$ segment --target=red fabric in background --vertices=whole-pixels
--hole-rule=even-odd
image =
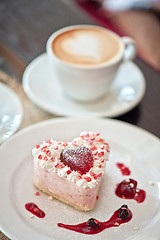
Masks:
[[[115,17],[116,13],[112,13],[108,11],[102,7],[100,2],[96,1],[89,1],[91,0],[86,1],[76,0],[77,5],[90,15],[95,21],[98,24],[116,33],[120,36],[126,36],[126,35],[130,36],[130,34],[126,31],[118,26],[115,22],[114,19],[114,15]],[[160,64],[156,64],[151,60],[151,56],[145,53],[144,49],[142,49],[139,45],[138,47],[138,56],[142,59],[147,63],[153,67],[153,68],[159,72],[160,72]],[[159,57],[159,63],[160,63],[160,55]],[[159,49],[160,47],[160,42],[159,44]],[[133,37],[132,35],[131,37]]]
[[[100,13],[98,10],[100,6],[100,3],[96,2],[96,1],[91,3],[91,1],[76,1],[79,6],[85,11],[93,18],[94,18],[94,20],[102,26],[105,27],[110,30],[115,32],[116,33],[121,36],[123,36],[122,32],[119,30],[117,28],[112,22],[109,18],[109,17],[107,19],[106,15],[108,14],[108,17],[110,14],[110,12],[105,9],[105,16],[102,15],[102,10]]]

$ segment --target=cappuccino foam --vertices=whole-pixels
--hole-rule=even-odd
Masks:
[[[67,63],[84,66],[90,66],[100,65],[105,63],[109,61],[116,56],[120,49],[120,43],[116,37],[106,30],[101,29],[96,27],[94,28],[80,28],[69,30],[60,34],[53,40],[52,45],[52,49],[56,56],[63,61]]]

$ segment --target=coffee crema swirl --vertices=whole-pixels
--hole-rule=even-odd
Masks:
[[[104,64],[114,58],[118,53],[120,49],[120,43],[117,37],[110,33],[109,31],[98,28],[78,28],[66,31],[62,33],[55,38],[52,43],[52,50],[57,57],[63,61],[67,63],[76,65],[85,66],[94,66]]]

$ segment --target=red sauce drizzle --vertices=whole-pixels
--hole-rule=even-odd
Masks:
[[[95,219],[96,223],[98,223],[98,226],[96,227],[91,227],[85,222],[75,225],[67,225],[62,223],[58,223],[57,225],[62,228],[63,228],[77,232],[85,234],[95,234],[99,233],[108,228],[115,227],[117,227],[122,224],[125,223],[129,222],[132,218],[132,213],[128,208],[129,213],[129,217],[128,219],[124,219],[120,218],[118,212],[119,214],[119,208],[118,210],[114,212],[114,213],[108,221],[103,222],[99,222],[99,221]]]
[[[122,181],[122,182],[118,184],[116,190],[115,189],[115,194],[119,197],[125,199],[133,199],[137,201],[138,203],[142,203],[145,200],[146,196],[146,192],[144,190],[140,189],[137,188],[137,181],[136,181],[132,179],[126,179]]]
[[[39,208],[35,203],[31,202],[27,203],[25,205],[26,210],[27,210],[33,214],[40,218],[44,218],[45,217],[45,213],[40,209]]]
[[[127,176],[129,176],[131,173],[130,169],[127,167],[122,163],[116,163],[117,166],[120,170],[122,174],[122,175]]]

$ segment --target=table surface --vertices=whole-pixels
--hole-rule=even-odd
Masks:
[[[97,24],[93,20],[76,5],[70,2],[72,1],[52,0],[47,0],[43,1],[35,0],[20,0],[12,1],[6,0],[0,2],[0,68],[7,76],[14,77],[19,85],[21,85],[22,76],[25,68],[35,57],[45,52],[45,45],[48,38],[53,32],[62,27],[75,24]],[[144,129],[152,133],[158,137],[160,137],[160,74],[157,72],[137,57],[134,61],[142,71],[146,80],[146,93],[140,104],[131,111],[115,119],[117,119],[131,123]],[[55,116],[46,113],[44,119],[50,118]],[[31,105],[30,111],[35,111],[35,106]],[[40,117],[35,121],[40,121],[44,118]],[[24,121],[27,116],[27,112],[25,112]],[[1,236],[1,239],[8,239],[4,236]],[[31,120],[29,124],[33,123]]]

